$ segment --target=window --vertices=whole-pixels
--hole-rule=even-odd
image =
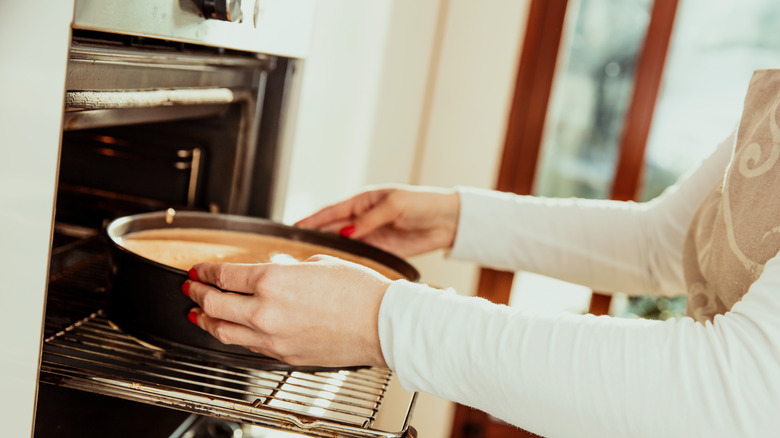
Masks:
[[[780,68],[780,10],[774,0],[748,0],[737,2],[714,2],[706,0],[681,0],[678,6],[676,22],[670,46],[661,89],[655,111],[647,146],[644,168],[644,180],[640,196],[642,200],[652,199],[690,167],[708,155],[736,126],[742,111],[742,106],[752,72],[757,69]]]
[[[645,150],[641,181],[636,200],[648,200],[658,195],[684,172],[707,155],[736,127],[748,82],[754,69],[780,67],[780,34],[774,31],[780,23],[780,11],[772,0],[751,0],[743,2],[712,2],[705,0],[680,0]],[[634,92],[638,58],[645,42],[653,6],[652,1],[583,0],[569,3],[534,182],[534,195],[557,197],[609,198],[613,188],[623,133],[627,126],[626,114]],[[557,308],[566,310],[581,309],[588,289],[521,273],[514,278],[511,303],[527,305],[545,300]],[[620,301],[613,309],[613,314],[664,319],[685,314],[685,301],[682,297],[674,299],[639,297]]]

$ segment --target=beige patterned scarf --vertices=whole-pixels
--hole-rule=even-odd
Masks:
[[[743,296],[764,270],[764,264],[780,250],[780,166],[776,165],[780,157],[780,130],[777,115],[780,98],[780,70],[761,70],[754,73],[748,90],[733,156],[724,178],[705,198],[691,222],[683,251],[683,262],[688,290],[688,315],[699,321],[711,320],[715,315],[725,313]]]
[[[761,70],[754,73],[750,83],[739,128],[733,157],[722,182],[717,185],[702,202],[689,227],[683,253],[684,270],[688,291],[688,315],[701,322],[713,319],[715,315],[725,313],[746,293],[749,287],[762,273],[766,262],[780,251],[780,166],[776,165],[780,157],[780,128],[777,115],[780,102],[780,70]]]

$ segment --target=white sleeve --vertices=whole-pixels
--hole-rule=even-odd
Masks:
[[[767,262],[764,273],[728,314],[716,316],[713,323],[700,324],[687,317],[680,320],[656,321],[567,314],[541,316],[525,313],[520,309],[492,304],[482,299],[461,296],[402,281],[391,284],[380,307],[379,324],[381,346],[387,362],[407,390],[425,392],[476,408],[541,436],[572,437],[776,437],[780,423],[780,256]]]
[[[644,203],[581,199],[542,198],[460,187],[461,209],[456,237],[450,257],[478,262],[484,266],[513,271],[525,270],[588,286],[602,292],[624,292],[633,294],[680,295],[685,289],[682,267],[682,248],[689,223],[702,200],[722,177],[731,158],[735,137],[732,133],[709,158],[654,200]]]

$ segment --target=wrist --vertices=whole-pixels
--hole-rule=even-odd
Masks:
[[[444,208],[445,237],[444,249],[450,250],[453,246],[457,232],[460,214],[460,196],[458,191],[453,189],[451,192],[445,195]]]
[[[369,353],[367,359],[369,365],[378,367],[387,368],[388,366],[383,353],[381,345],[379,329],[379,321],[382,302],[387,291],[392,282],[388,281],[382,281],[374,293],[372,293],[373,297],[370,314],[368,335],[367,344],[368,348],[365,350]]]

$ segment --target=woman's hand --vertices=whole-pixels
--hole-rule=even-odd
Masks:
[[[402,257],[411,256],[438,249],[447,249],[452,247],[456,233],[460,204],[457,191],[431,188],[398,187],[380,188],[366,191],[346,200],[327,207],[295,224],[300,227],[317,229],[328,232],[338,232],[345,236],[361,240]]]
[[[190,279],[182,287],[183,291],[200,306],[190,313],[189,319],[226,344],[236,344],[293,365],[310,365],[334,367],[351,366],[386,366],[379,341],[378,328],[378,316],[382,298],[391,281],[374,271],[359,265],[328,256],[314,256],[304,262],[289,264],[236,264],[204,263],[196,265],[190,271]]]

